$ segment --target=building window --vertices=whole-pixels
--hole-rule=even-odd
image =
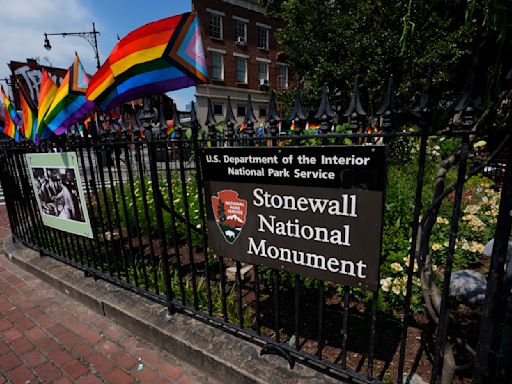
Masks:
[[[288,89],[288,67],[283,65],[278,65],[278,84],[280,89]]]
[[[213,109],[214,115],[222,116],[223,114],[223,104],[218,104],[214,103],[213,105]]]
[[[234,35],[235,43],[242,45],[247,45],[247,23],[243,22],[239,20],[235,20],[235,31]]]
[[[213,13],[209,13],[209,33],[210,37],[217,39],[223,39],[223,29],[222,16]]]
[[[260,107],[259,110],[259,117],[261,118],[266,117],[267,113],[267,109],[264,107]]]
[[[259,85],[268,85],[269,75],[269,67],[268,63],[264,62],[258,62],[258,71]]]
[[[237,106],[237,117],[245,116],[246,114],[246,106]]]
[[[210,58],[210,62],[211,66],[210,70],[211,74],[210,75],[212,80],[223,80],[224,78],[224,59],[222,54],[213,52],[209,52]]]
[[[247,82],[247,59],[242,57],[235,57],[236,61],[236,81],[237,83],[246,84]]]
[[[258,29],[258,48],[268,50],[269,48],[269,30],[268,28],[259,26]]]

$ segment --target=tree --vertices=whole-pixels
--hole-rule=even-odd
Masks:
[[[276,35],[281,48],[285,53],[304,90],[305,104],[314,107],[321,87],[325,82],[329,84],[334,105],[341,111],[347,105],[355,75],[359,75],[368,99],[369,112],[380,103],[387,79],[393,73],[399,86],[397,92],[400,100],[412,102],[414,94],[420,89],[429,69],[433,69],[433,79],[435,87],[449,104],[463,88],[471,70],[481,75],[479,82],[488,84],[486,95],[489,101],[499,94],[499,80],[503,70],[507,70],[511,63],[510,59],[505,63],[504,58],[510,56],[510,24],[511,5],[504,0],[440,1],[383,1],[363,0],[355,2],[336,0],[259,0],[267,13],[283,22],[283,27]]]

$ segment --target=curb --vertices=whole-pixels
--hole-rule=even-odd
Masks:
[[[8,236],[3,243],[4,250],[9,260],[69,296],[100,314],[107,317],[138,336],[158,346],[182,360],[209,374],[221,383],[234,384],[287,384],[304,383],[321,384],[340,383],[340,381],[301,364],[296,364],[293,370],[289,370],[287,361],[279,357],[271,355],[259,356],[260,347],[243,339],[180,313],[168,317],[166,308],[145,298],[104,281],[85,277],[83,272],[50,257],[41,257],[39,253],[12,240],[12,236]]]

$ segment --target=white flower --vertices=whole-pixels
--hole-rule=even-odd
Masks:
[[[389,276],[388,278],[384,279],[381,279],[380,282],[381,286],[383,291],[388,292],[390,288],[392,280]]]
[[[394,285],[392,288],[392,292],[398,295],[401,293],[401,287],[398,285]]]

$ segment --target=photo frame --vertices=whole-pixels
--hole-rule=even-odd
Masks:
[[[63,153],[32,153],[26,155],[30,177],[39,209],[44,225],[67,232],[93,239],[93,233],[88,214],[76,153],[72,152]]]

